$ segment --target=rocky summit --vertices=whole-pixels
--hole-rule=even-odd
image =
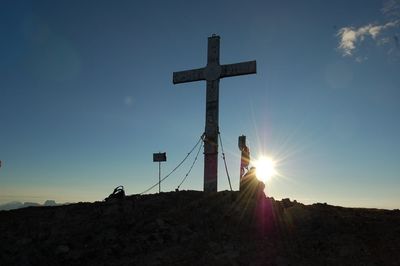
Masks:
[[[148,195],[132,195],[121,199],[104,202],[82,203],[50,207],[31,207],[9,211],[0,211],[0,265],[167,265],[400,265],[400,211],[371,209],[345,208],[321,204],[306,205],[287,199],[278,202],[272,198],[247,196],[239,192],[226,191],[208,194],[196,191],[180,191]]]

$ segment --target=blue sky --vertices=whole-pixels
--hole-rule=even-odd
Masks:
[[[172,72],[202,67],[206,64],[207,37],[215,33],[221,36],[221,63],[226,64],[257,59],[258,74],[223,79],[220,84],[220,127],[234,190],[238,188],[239,151],[237,147],[237,136],[246,134],[253,157],[265,154],[277,159],[279,175],[267,183],[267,194],[276,198],[290,197],[304,203],[325,202],[336,205],[386,208],[400,208],[400,142],[399,105],[400,87],[400,4],[399,0],[377,1],[291,1],[2,1],[0,5],[0,141],[0,203],[16,200],[41,202],[49,198],[60,202],[91,201],[104,199],[117,185],[124,185],[128,194],[140,193],[158,180],[158,167],[152,160],[152,152],[167,151],[168,161],[162,165],[163,174],[172,170],[194,145],[204,129],[205,97],[205,82],[172,85]],[[201,190],[203,181],[203,159],[201,155],[188,179],[181,188]],[[192,156],[183,167],[162,184],[162,191],[174,190],[192,163]],[[228,182],[220,159],[219,190],[228,189]]]

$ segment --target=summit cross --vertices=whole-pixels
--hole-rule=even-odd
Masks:
[[[217,192],[218,166],[218,148],[219,120],[219,82],[221,78],[243,75],[252,74],[256,74],[256,61],[250,61],[233,64],[220,65],[220,37],[214,34],[210,37],[208,37],[208,44],[207,63],[206,67],[178,72],[173,72],[173,84],[183,83],[204,80],[207,82],[206,91],[206,110],[205,127],[204,150],[204,192]]]

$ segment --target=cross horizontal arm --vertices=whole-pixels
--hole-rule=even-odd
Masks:
[[[256,61],[248,61],[246,62],[238,63],[234,64],[230,64],[222,65],[221,68],[221,73],[220,78],[235,76],[250,74],[255,74],[256,72]]]
[[[206,79],[204,77],[204,68],[198,68],[200,69],[195,69],[191,70],[176,72],[173,73],[173,84],[183,83],[197,81]]]

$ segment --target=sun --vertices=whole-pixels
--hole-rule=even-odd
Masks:
[[[263,156],[253,163],[256,168],[256,178],[265,183],[270,180],[273,176],[277,175],[276,167],[276,163],[273,159],[268,157]]]

